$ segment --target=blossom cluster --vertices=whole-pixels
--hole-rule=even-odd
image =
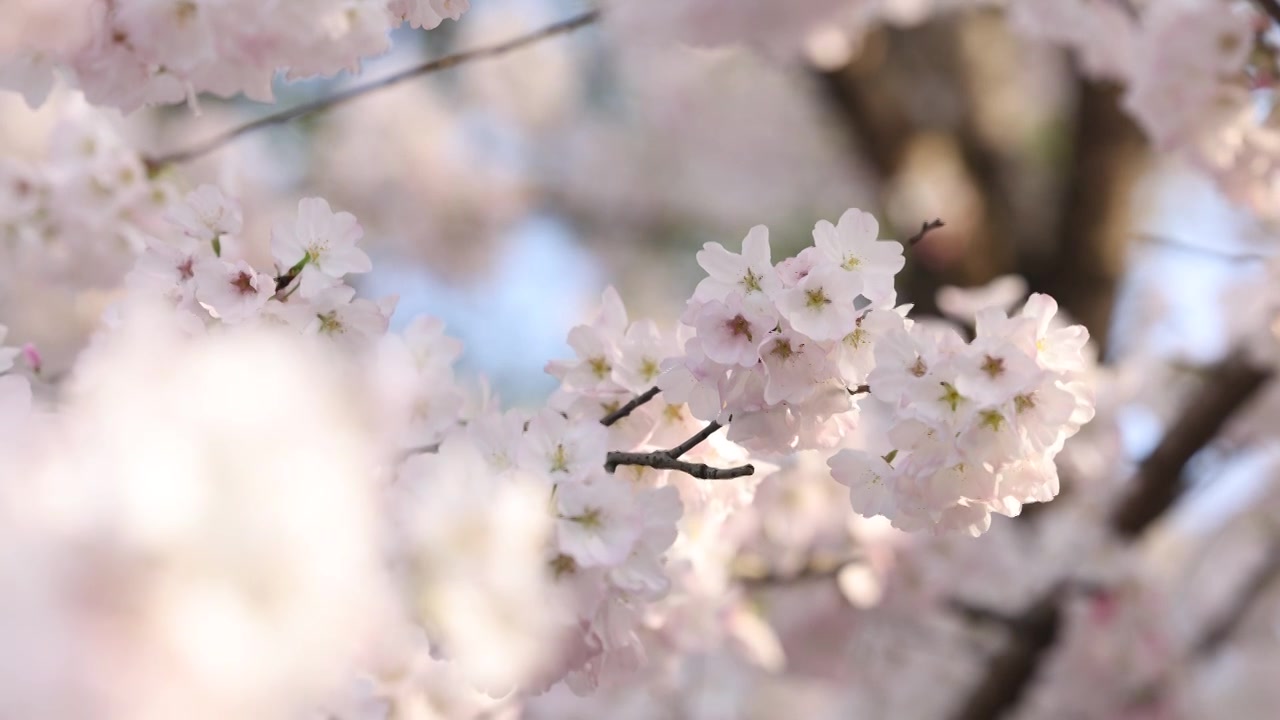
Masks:
[[[1247,0],[1162,0],[1147,2],[1080,0],[806,0],[782,6],[766,2],[727,3],[722,0],[674,0],[655,11],[644,2],[619,3],[615,20],[631,36],[706,45],[751,45],[776,54],[794,55],[804,48],[819,65],[840,67],[859,49],[859,39],[877,25],[912,25],[931,15],[996,6],[1004,10],[1014,31],[1025,37],[1046,41],[1072,49],[1086,74],[1123,85],[1123,105],[1158,147],[1184,158],[1210,175],[1229,196],[1272,218],[1276,215],[1280,190],[1280,133],[1276,128],[1275,88],[1280,75],[1280,34],[1273,19]]]
[[[1059,491],[1054,457],[1065,443],[1093,414],[1093,399],[1085,381],[1087,332],[1082,326],[1053,327],[1057,304],[1046,295],[1034,294],[1018,314],[1009,318],[1001,309],[984,309],[976,318],[976,337],[968,343],[954,330],[913,323],[894,313],[882,313],[876,320],[875,368],[868,376],[871,397],[888,404],[894,421],[887,433],[890,449],[882,456],[858,449],[844,449],[829,461],[835,478],[850,486],[853,508],[864,515],[886,515],[901,529],[914,530],[932,527],[966,530],[977,536],[988,529],[992,511],[1015,516],[1024,503],[1050,501]]]
[[[681,321],[694,330],[681,357],[670,361],[659,384],[669,398],[687,402],[696,418],[731,423],[728,438],[756,452],[784,453],[804,448],[833,448],[857,420],[854,399],[872,366],[871,337],[863,322],[873,310],[891,308],[896,298],[892,280],[905,263],[900,243],[878,240],[879,224],[867,213],[850,209],[835,225],[821,220],[813,231],[814,245],[775,265],[771,258],[767,229],[757,225],[744,239],[741,253],[732,253],[718,243],[708,243],[696,258],[709,275],[698,284]]]
[[[1210,174],[1231,197],[1267,215],[1275,214],[1280,144],[1274,121],[1274,88],[1280,73],[1274,24],[1251,3],[1198,0],[1147,3],[1137,10],[1124,3],[1044,0],[1011,3],[1010,12],[1015,26],[1029,35],[1061,43],[1077,51],[1087,72],[1125,85],[1124,106],[1160,150],[1176,152]]]
[[[469,8],[469,0],[292,0],[267,4],[242,0],[181,0],[173,2],[146,0],[93,0],[71,13],[77,33],[72,39],[0,51],[0,86],[20,91],[33,106],[43,102],[53,85],[55,69],[62,72],[78,86],[92,103],[131,111],[144,105],[180,102],[206,91],[226,98],[241,93],[260,102],[272,100],[271,82],[277,70],[286,70],[290,78],[332,75],[344,69],[357,70],[361,59],[380,54],[389,48],[388,32],[405,22],[414,27],[434,28],[446,19],[456,20]]]
[[[547,364],[562,384],[544,408],[503,410],[484,386],[462,381],[453,368],[463,350],[438,320],[423,317],[389,333],[396,299],[362,299],[347,279],[373,270],[356,217],[308,197],[270,232],[270,267],[254,261],[243,208],[214,185],[203,185],[166,207],[164,229],[140,234],[141,251],[125,282],[127,292],[76,366],[73,397],[84,402],[83,456],[153,470],[175,461],[150,450],[135,457],[118,437],[135,427],[95,430],[101,412],[138,389],[114,383],[147,372],[157,375],[156,392],[128,400],[149,415],[174,416],[199,428],[199,442],[182,439],[182,427],[165,428],[165,446],[212,458],[241,444],[254,452],[215,465],[238,468],[283,442],[292,449],[227,487],[229,508],[250,500],[252,482],[329,461],[334,503],[305,518],[317,526],[339,522],[341,499],[351,492],[361,535],[339,549],[370,592],[361,626],[319,637],[335,653],[308,681],[332,689],[335,674],[349,679],[339,696],[307,691],[308,702],[337,718],[383,717],[376,708],[444,702],[434,696],[453,674],[492,697],[542,691],[559,682],[582,694],[633,676],[662,652],[737,652],[766,667],[781,663],[769,631],[725,593],[737,544],[729,519],[753,500],[756,479],[697,480],[668,465],[645,466],[644,457],[725,465],[787,459],[806,447],[804,468],[822,468],[827,456],[836,479],[852,485],[855,510],[888,515],[898,526],[940,530],[979,527],[968,514],[1051,497],[1052,456],[1088,413],[1088,396],[1080,385],[1082,329],[1051,327],[1052,302],[1036,296],[1018,317],[983,311],[972,343],[907,320],[894,292],[894,276],[904,265],[902,245],[881,239],[875,218],[856,209],[814,228],[814,246],[775,265],[765,228],[753,228],[739,254],[711,242],[697,256],[705,271],[675,332],[629,316],[617,292],[606,290],[599,314],[567,336],[575,357]],[[259,347],[248,355],[313,353],[360,386],[359,443],[312,454],[298,431],[328,439],[337,428],[320,426],[329,409],[277,439],[259,426],[280,421],[279,412],[230,435],[216,427],[214,414],[243,411],[246,393],[220,390],[221,374],[243,372],[232,346],[244,333],[295,338],[287,351]],[[220,535],[198,522],[178,547],[123,544],[123,565],[136,552],[219,556]],[[160,357],[176,357],[200,377],[204,410],[181,402],[180,375],[155,369]],[[252,387],[260,402],[289,403],[279,393],[325,379],[276,380],[277,358]],[[864,421],[887,413],[892,452],[882,457],[851,448],[865,441]],[[250,708],[296,657],[269,657],[260,682],[235,692]],[[263,564],[232,554],[231,569],[206,569],[240,593]],[[290,594],[276,604],[309,619],[349,611],[341,602],[308,609]],[[224,497],[205,485],[217,478],[192,471],[191,499]],[[5,387],[3,402],[26,414],[32,395]],[[292,540],[260,563],[290,563],[301,547]],[[123,475],[107,484],[126,493],[151,492]],[[1001,488],[1000,501],[973,489],[979,475]],[[159,351],[133,349],[131,338],[162,343]],[[778,493],[795,479],[783,472],[770,481]],[[305,575],[300,586],[318,587],[334,578]],[[146,324],[160,305],[162,331]],[[0,359],[10,365],[17,351],[4,349]],[[615,453],[643,460],[616,462]]]
[[[8,158],[0,159],[0,276],[27,274],[39,276],[42,281],[70,280],[81,286],[114,286],[146,243],[146,238],[166,227],[163,215],[176,196],[167,180],[149,176],[138,154],[102,118],[79,107],[80,112],[68,112],[53,130],[46,155],[37,162]]]
[[[126,282],[136,294],[164,299],[184,327],[197,334],[236,326],[290,328],[303,335],[324,338],[368,361],[398,461],[390,498],[398,540],[392,552],[403,578],[409,618],[426,633],[432,648],[457,662],[476,686],[504,692],[519,683],[550,684],[568,675],[576,688],[593,687],[603,675],[634,667],[644,655],[634,629],[645,604],[664,596],[669,586],[662,557],[675,540],[682,505],[675,487],[638,487],[604,469],[610,441],[632,449],[624,424],[613,433],[600,423],[602,412],[573,419],[553,410],[501,412],[491,401],[461,387],[452,371],[462,347],[444,335],[440,321],[418,317],[401,334],[386,333],[394,299],[376,302],[356,297],[345,276],[371,270],[371,261],[358,244],[363,232],[355,218],[318,198],[302,199],[295,219],[277,224],[270,240],[275,267],[263,272],[241,257],[243,219],[239,204],[209,184],[193,191],[168,214],[176,231],[151,240]],[[527,642],[496,656],[491,650],[511,628],[495,624],[494,618],[522,618],[530,589],[545,581],[566,600],[516,634]],[[660,353],[634,368],[647,383],[656,377]],[[129,321],[124,308],[115,322]]]
[[[829,461],[835,479],[852,487],[853,509],[866,516],[883,515],[904,529],[965,530],[976,535],[988,529],[992,510],[1016,515],[1022,503],[1051,500],[1058,488],[1052,457],[1091,414],[1092,401],[1084,384],[1086,330],[1082,327],[1052,328],[1056,305],[1048,296],[1034,295],[1021,314],[1011,319],[997,308],[978,313],[976,338],[968,343],[953,329],[906,320],[907,307],[895,307],[894,275],[905,265],[900,243],[880,240],[878,223],[867,213],[850,209],[836,225],[823,221],[814,228],[814,245],[774,266],[764,227],[753,228],[738,255],[713,242],[697,258],[709,275],[697,287],[682,320],[695,331],[658,383],[668,398],[688,402],[695,417],[729,424],[728,438],[757,453],[785,454],[803,449],[847,446],[867,397],[888,413],[883,454],[845,447]]]

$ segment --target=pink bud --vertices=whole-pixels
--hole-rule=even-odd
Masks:
[[[26,362],[37,375],[41,370],[42,366],[42,358],[36,346],[32,343],[26,343],[21,349],[22,356]]]

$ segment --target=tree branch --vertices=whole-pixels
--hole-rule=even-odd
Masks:
[[[1176,501],[1183,489],[1180,478],[1187,461],[1215,437],[1240,408],[1256,395],[1271,377],[1271,372],[1254,368],[1239,357],[1228,359],[1205,378],[1203,386],[1187,404],[1179,420],[1170,428],[1157,447],[1140,465],[1129,495],[1116,510],[1111,519],[1112,528],[1123,537],[1131,538],[1142,532]]]
[[[1016,706],[1035,675],[1041,658],[1055,642],[1061,625],[1061,610],[1057,596],[1059,591],[1056,589],[1044,596],[1010,623],[1016,630],[1008,646],[991,658],[985,675],[953,716],[957,720],[993,720],[1002,716]]]
[[[1229,608],[1204,630],[1192,649],[1192,657],[1205,657],[1213,654],[1232,638],[1251,615],[1253,610],[1266,591],[1280,576],[1280,541],[1272,541],[1264,560],[1243,585]]]
[[[533,32],[491,45],[448,55],[369,83],[357,86],[285,111],[266,116],[241,126],[231,129],[186,149],[144,159],[146,166],[151,173],[166,165],[189,161],[207,154],[244,135],[257,130],[286,123],[333,108],[370,93],[425,75],[453,68],[469,62],[497,57],[533,44],[548,38],[568,33],[596,22],[600,16],[599,10],[591,10],[547,26]]]
[[[655,386],[634,398],[630,401],[613,412],[608,414],[600,421],[602,425],[607,427],[612,425],[631,414],[636,409],[652,400],[660,391],[659,387]]]
[[[609,452],[605,468],[611,472],[621,465],[642,466],[666,470],[675,470],[703,480],[722,480],[754,475],[754,468],[751,464],[730,468],[716,468],[704,464],[681,461],[661,451],[647,453]]]
[[[1203,629],[1189,650],[1186,660],[1193,662],[1211,658],[1236,635],[1247,620],[1253,616],[1259,602],[1280,575],[1280,542],[1273,540],[1263,561],[1244,583],[1228,608],[1220,614]],[[1164,696],[1179,679],[1176,675],[1167,674],[1138,689],[1131,698],[1127,709],[1141,708]]]
[[[680,461],[681,457],[724,426],[717,422],[711,422],[707,426],[684,442],[670,450],[639,453],[635,452],[609,452],[606,461],[606,471],[613,473],[619,465],[632,465],[680,471],[699,479],[718,480],[754,475],[754,467],[749,464],[737,467],[724,469],[716,468],[703,464]]]
[[[906,240],[907,247],[914,246],[924,239],[928,234],[934,230],[944,227],[945,223],[940,219],[934,219],[934,220],[921,223],[921,230]]]
[[[702,430],[678,446],[667,451],[665,453],[674,459],[677,459],[691,450],[720,429],[723,425],[713,421]]]

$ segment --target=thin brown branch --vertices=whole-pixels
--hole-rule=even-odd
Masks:
[[[675,470],[703,480],[719,480],[730,479],[753,475],[754,467],[750,464],[729,468],[716,468],[705,464],[685,462],[672,457],[664,452],[659,451],[646,453],[608,452],[606,469],[612,472],[619,466],[624,465],[642,466],[665,470]]]
[[[849,389],[848,391],[850,395],[854,395],[867,394],[871,392],[870,386],[866,384],[862,384],[854,388]]]
[[[716,468],[703,464],[680,461],[681,457],[724,426],[717,422],[711,422],[703,429],[676,447],[663,451],[641,452],[608,452],[605,469],[612,474],[619,465],[631,465],[679,471],[700,479],[711,480],[729,479],[753,475],[754,467],[750,464],[732,468]]]
[[[912,247],[920,242],[931,232],[945,226],[945,223],[940,219],[936,219],[922,223],[920,231],[908,238],[906,242],[907,247]]]
[[[336,107],[368,94],[415,78],[456,67],[469,62],[497,57],[555,36],[566,34],[595,22],[601,17],[599,10],[591,10],[547,26],[535,31],[494,44],[445,56],[372,82],[354,87],[282,112],[276,113],[228,130],[189,148],[145,159],[145,165],[153,172],[167,165],[189,161],[207,154],[244,135],[267,127],[284,124]]]
[[[602,425],[607,427],[612,425],[629,415],[638,408],[653,399],[660,392],[660,388],[655,386],[634,398],[630,401],[613,412],[608,414],[600,421]]]
[[[723,426],[720,423],[713,421],[702,430],[678,446],[667,451],[665,453],[674,459],[678,459],[715,433]]]

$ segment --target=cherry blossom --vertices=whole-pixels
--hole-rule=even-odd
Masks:
[[[243,226],[243,215],[239,205],[224,195],[219,187],[212,185],[203,185],[187,195],[183,202],[172,207],[167,215],[167,219],[179,226],[186,235],[200,242],[213,242],[222,236],[239,234]]]
[[[708,243],[697,255],[697,262],[708,273],[708,277],[700,282],[694,294],[694,298],[701,301],[720,300],[735,292],[750,294],[761,293],[771,296],[781,285],[772,263],[767,229],[763,225],[752,228],[742,242],[742,250],[740,254],[731,253],[719,243]]]
[[[1206,652],[1203,631],[1235,583],[1220,576],[1241,554],[1211,542],[1241,532],[1256,551],[1274,526],[1274,498],[1258,497],[1215,531],[1178,529],[1180,508],[1127,550],[1110,515],[1159,468],[1171,483],[1184,473],[1163,444],[1145,460],[1121,446],[1137,376],[1159,396],[1152,414],[1185,443],[1185,427],[1169,425],[1187,373],[1126,361],[1098,368],[1087,331],[1018,279],[937,299],[956,325],[897,305],[906,249],[860,209],[814,224],[811,245],[774,261],[788,234],[754,226],[739,246],[721,235],[684,264],[704,272],[675,325],[636,316],[611,286],[545,369],[559,385],[547,401],[511,408],[484,381],[458,369],[463,347],[435,317],[392,318],[397,298],[367,297],[352,275],[374,271],[370,255],[386,231],[373,209],[390,202],[376,175],[402,156],[399,139],[378,138],[385,156],[370,163],[360,142],[315,165],[351,187],[289,207],[268,234],[259,197],[239,201],[170,158],[144,160],[105,124],[83,115],[57,129],[46,153],[0,160],[0,285],[93,286],[81,313],[100,318],[87,349],[48,369],[27,321],[0,325],[0,466],[16,481],[0,491],[0,564],[11,590],[0,595],[0,715],[22,717],[551,718],[555,717],[947,717],[1009,650],[1026,653],[1027,690],[1010,716],[1058,718],[1067,706],[1097,717],[1269,716],[1275,650],[1265,631],[1274,597],[1224,649]],[[598,11],[620,39],[762,46],[793,63],[798,47],[840,37],[846,57],[873,23],[915,24],[935,12],[984,8],[960,21],[965,53],[1003,9],[1019,32],[1071,48],[1087,73],[1119,83],[1126,108],[1157,144],[1210,172],[1233,197],[1263,209],[1274,204],[1280,144],[1272,117],[1277,33],[1249,3],[1202,0],[808,0],[799,3],[619,0]],[[0,81],[40,104],[59,75],[97,104],[129,110],[148,104],[195,102],[201,93],[267,99],[277,70],[291,79],[351,70],[388,47],[393,27],[433,28],[470,10],[467,0],[197,0],[17,1],[22,33],[0,26]],[[523,181],[476,182],[463,157],[437,173],[430,209],[454,246],[469,246],[530,210]],[[1238,312],[1266,367],[1275,365],[1274,307]],[[1220,439],[1195,462],[1267,440],[1250,422],[1208,427]],[[779,200],[787,214],[851,195],[839,184],[827,195]],[[1158,571],[1147,577],[1098,568],[1140,554]],[[732,53],[679,51],[667,63],[722,62]],[[1060,640],[1043,654],[1024,641],[1048,624]],[[696,105],[654,102],[682,122]],[[1054,501],[1053,510],[1012,521],[1028,504]],[[439,154],[435,120],[417,142]],[[424,208],[399,201],[407,226]]]
[[[299,293],[304,298],[311,298],[325,291],[347,274],[368,272],[372,267],[369,258],[357,245],[364,233],[354,216],[345,212],[334,213],[328,202],[320,198],[306,198],[299,202],[297,219],[292,223],[281,221],[275,227],[272,234],[272,252],[281,274],[297,271],[299,278]]]
[[[873,215],[856,209],[852,209],[843,214],[835,227],[828,221],[819,221],[813,230],[814,244],[823,260],[853,275],[858,281],[852,291],[878,303],[892,303],[894,299],[893,278],[905,265],[901,243],[879,240],[879,226]]]
[[[580,566],[616,565],[629,556],[640,535],[642,517],[635,509],[630,489],[619,480],[608,476],[595,479],[590,484],[572,483],[557,487],[556,501],[559,517],[556,528],[559,547]]]
[[[196,295],[197,300],[210,308],[213,313],[226,322],[238,322],[258,313],[277,291],[274,277],[258,272],[243,260],[232,263],[211,259],[200,263],[195,269]]]
[[[458,20],[469,7],[467,0],[327,0],[318,2],[291,0],[266,5],[238,0],[228,2],[127,0],[112,3],[60,0],[53,7],[68,6],[59,13],[22,6],[15,11],[31,17],[31,27],[40,33],[19,43],[0,42],[0,81],[24,94],[33,107],[44,101],[55,70],[73,79],[91,102],[131,111],[143,105],[184,102],[205,91],[225,97],[241,94],[259,101],[272,100],[271,79],[277,70],[287,70],[290,78],[334,75],[344,69],[357,69],[361,60],[388,50],[388,32],[403,22],[419,28],[435,28],[446,19]],[[65,26],[45,37],[47,18],[58,17]]]

